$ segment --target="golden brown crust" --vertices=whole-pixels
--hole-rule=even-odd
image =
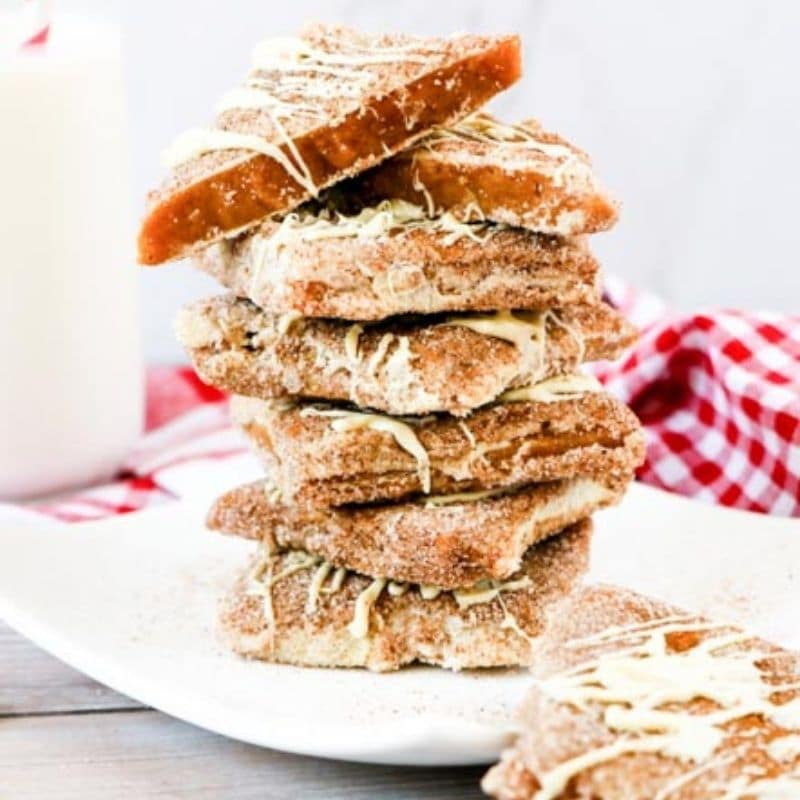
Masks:
[[[233,489],[218,499],[209,513],[208,525],[213,530],[260,540],[272,547],[302,549],[325,558],[338,567],[344,567],[365,574],[383,576],[400,581],[438,585],[447,588],[468,586],[487,578],[505,579],[518,569],[528,547],[605,506],[618,501],[625,486],[583,479],[530,486],[511,494],[435,507],[414,503],[323,509],[316,509],[269,500],[269,483],[260,482]]]
[[[536,120],[528,120],[513,126],[500,125],[500,137],[492,134],[498,123],[491,115],[479,111],[452,128],[437,132],[355,179],[352,190],[370,199],[398,198],[427,207],[433,213],[449,212],[460,219],[473,220],[482,218],[544,233],[570,236],[607,230],[617,221],[617,206],[595,181],[588,156],[557,135],[544,131]]]
[[[344,54],[345,59],[376,52],[395,53],[397,57],[357,65],[362,88],[354,95],[342,96],[355,82],[324,74],[325,65],[315,72],[308,63],[291,71],[269,68],[254,75],[273,97],[304,110],[282,115],[280,121],[290,146],[270,113],[255,109],[231,109],[218,115],[216,129],[258,136],[281,150],[284,158],[304,166],[313,186],[320,189],[370,167],[417,140],[435,126],[460,119],[518,80],[520,73],[520,47],[518,37],[457,36],[444,39],[425,39],[402,36],[369,36],[343,27],[316,25],[303,32],[303,43],[324,54]],[[139,262],[153,264],[183,256],[202,245],[253,224],[270,214],[288,211],[311,197],[310,187],[300,182],[272,157],[241,150],[204,154],[179,167],[160,190],[151,194],[139,237]],[[298,88],[297,75],[303,75],[305,83]],[[316,92],[308,93],[312,76]]]
[[[462,420],[446,416],[417,419],[409,426],[430,459],[430,493],[435,495],[484,490],[580,476],[625,480],[644,459],[644,440],[639,422],[628,408],[608,394],[596,391],[571,400],[507,403],[480,408]],[[397,499],[422,493],[424,473],[415,457],[402,447],[392,433],[366,428],[335,430],[335,419],[314,413],[315,406],[301,405],[284,408],[248,398],[234,398],[231,412],[264,462],[273,481],[287,500],[320,507]]]
[[[518,229],[485,227],[473,237],[465,234],[454,240],[446,233],[415,226],[375,237],[346,236],[318,238],[299,236],[278,240],[280,224],[268,221],[251,234],[214,244],[197,255],[194,263],[226,287],[273,314],[296,312],[308,317],[325,317],[352,320],[379,320],[393,315],[507,309],[545,310],[580,303],[598,303],[601,289],[599,267],[583,239],[562,240]]]
[[[549,377],[573,372],[580,360],[588,361],[617,358],[636,339],[633,327],[607,305],[571,307],[547,317],[545,353],[534,365],[514,343],[460,326],[442,324],[445,318],[395,318],[365,328],[353,338],[357,353],[348,352],[347,337],[353,335],[352,324],[335,320],[304,319],[283,330],[282,319],[230,294],[201,300],[184,308],[176,321],[176,334],[189,353],[196,371],[205,382],[237,394],[260,398],[313,398],[347,402],[393,414],[425,414],[444,411],[460,417],[494,400],[506,390]],[[379,363],[373,362],[383,337],[393,337]],[[556,322],[556,318],[569,325],[569,330]]]
[[[557,800],[576,798],[602,798],[606,800],[651,800],[656,796],[671,800],[708,800],[725,797],[796,797],[800,750],[789,748],[788,758],[778,758],[770,748],[770,743],[787,734],[799,734],[789,724],[784,729],[760,714],[750,714],[724,724],[724,735],[710,758],[701,761],[683,760],[659,752],[627,752],[580,770],[561,791],[547,795]],[[737,631],[733,626],[709,626],[703,618],[619,587],[592,586],[575,593],[551,619],[536,662],[535,673],[542,681],[610,654],[620,654],[637,643],[637,637],[620,638],[611,632],[636,628],[655,630],[672,620],[676,630],[666,634],[667,653],[691,653],[701,642]],[[594,701],[581,708],[556,701],[539,688],[534,688],[522,707],[522,734],[484,778],[483,790],[500,800],[529,800],[536,797],[546,775],[568,760],[629,739],[634,734],[614,732],[604,721],[604,706]],[[772,693],[770,702],[781,705],[797,697],[800,661],[796,655],[753,637],[745,637],[711,653],[752,654],[765,685],[795,685],[794,690]],[[665,704],[657,707],[701,716],[719,707],[714,701],[692,695]],[[794,784],[784,785],[782,793],[746,791],[748,784],[794,775]],[[725,673],[729,693],[737,691],[736,680],[744,680],[740,669],[737,678]],[[706,691],[712,692],[713,659],[703,666],[707,673]],[[669,698],[669,683],[662,678],[662,693]],[[742,781],[739,793],[726,794]],[[758,658],[758,654],[773,654],[768,658]],[[608,639],[597,638],[605,631]],[[629,680],[637,680],[635,671]]]
[[[528,665],[536,658],[536,639],[565,597],[571,592],[588,566],[590,524],[588,520],[529,550],[519,576],[528,576],[532,584],[527,588],[501,594],[502,602],[497,599],[461,610],[448,592],[424,601],[414,587],[398,598],[382,592],[370,614],[368,637],[357,640],[346,629],[353,617],[355,597],[370,584],[370,579],[350,573],[338,592],[320,595],[317,609],[309,615],[305,609],[312,571],[298,571],[275,584],[271,595],[275,627],[268,625],[260,598],[246,594],[245,583],[240,583],[228,600],[222,614],[222,628],[234,650],[248,657],[307,666],[340,667],[364,667],[376,671],[390,671],[416,661],[456,669]],[[274,556],[276,575],[285,556]],[[503,624],[511,616],[520,630]]]

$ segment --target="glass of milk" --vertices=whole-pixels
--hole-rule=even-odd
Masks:
[[[143,386],[137,306],[137,276],[133,261],[133,233],[125,110],[118,31],[112,27],[76,17],[55,15],[47,46],[0,53],[0,370],[0,499],[25,498],[107,480],[117,471],[142,428]]]

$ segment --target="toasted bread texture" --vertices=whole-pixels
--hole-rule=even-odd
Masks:
[[[276,662],[319,667],[365,667],[374,671],[390,671],[415,662],[437,665],[455,670],[529,665],[536,658],[536,642],[564,598],[575,588],[588,565],[590,523],[586,520],[554,538],[531,549],[513,583],[505,589],[490,590],[484,601],[463,607],[452,593],[442,592],[424,599],[419,587],[406,586],[402,594],[391,594],[389,585],[379,586],[370,578],[348,572],[336,589],[336,575],[323,572],[323,583],[313,589],[321,564],[311,561],[306,568],[297,569],[296,555],[278,554],[269,557],[241,580],[224,606],[221,618],[223,635],[235,651],[245,656]],[[357,609],[359,595],[377,590],[364,614]],[[354,631],[354,621],[360,616],[360,629]],[[262,578],[254,585],[254,575]]]
[[[416,141],[435,126],[457,121],[515,82],[521,74],[519,38],[460,35],[437,39],[394,35],[368,35],[340,26],[312,25],[296,39],[280,38],[263,41],[253,54],[254,68],[241,88],[224,98],[212,130],[190,132],[171,148],[172,174],[162,187],[150,195],[139,237],[139,260],[145,264],[155,264],[186,255],[199,246],[243,229],[272,214],[287,212],[331,184],[369,168]]]
[[[519,331],[524,334],[523,321],[512,322],[511,334],[505,334],[503,315],[495,315],[502,338],[480,329],[484,324],[491,331],[492,317],[477,320],[478,330],[467,327],[474,317],[400,317],[367,326],[326,319],[292,319],[264,312],[251,302],[227,294],[192,303],[181,310],[174,328],[201,378],[209,384],[242,395],[260,398],[313,398],[346,402],[392,414],[425,414],[445,411],[460,417],[492,401],[509,389],[574,371],[580,362],[616,358],[635,340],[635,329],[606,304],[576,306],[535,316],[528,341],[512,341]]]
[[[483,780],[484,791],[501,800],[566,800],[570,798],[601,798],[605,800],[711,800],[715,798],[800,797],[800,682],[800,661],[796,653],[790,653],[726,624],[718,624],[627,590],[600,586],[580,590],[566,603],[543,638],[535,669],[538,680],[522,708],[521,735]]]
[[[374,321],[394,315],[505,309],[544,310],[579,303],[598,303],[600,298],[599,267],[582,237],[568,240],[485,223],[464,224],[447,215],[429,220],[423,208],[396,199],[361,209],[357,214],[346,215],[327,207],[307,206],[279,221],[266,221],[250,234],[217,243],[197,254],[195,264],[239,296],[246,297],[265,310],[274,314],[297,313],[305,316]]]
[[[234,419],[241,426],[268,469],[271,478],[286,500],[321,507],[397,499],[422,494],[445,494],[515,487],[528,483],[583,476],[626,482],[644,459],[644,437],[639,422],[628,408],[604,392],[589,392],[572,398],[550,402],[512,402],[484,407],[462,420],[446,416],[401,419],[314,405],[277,405],[249,398],[234,398],[231,408]]]
[[[476,112],[453,126],[439,129],[415,145],[355,179],[353,190],[372,200],[397,198],[425,206],[431,215],[449,212],[461,220],[491,220],[544,233],[571,236],[610,229],[617,219],[617,205],[598,184],[587,156],[558,135],[546,132],[536,120],[529,120],[513,125],[503,124],[486,112]]]
[[[528,547],[621,498],[623,487],[583,478],[527,487],[514,493],[450,497],[442,504],[411,503],[319,509],[281,503],[267,482],[256,482],[230,491],[217,500],[208,515],[210,529],[263,541],[270,548],[298,548],[322,557],[335,565],[366,574],[383,576],[396,580],[454,588],[468,586],[484,579],[506,579],[519,569]]]

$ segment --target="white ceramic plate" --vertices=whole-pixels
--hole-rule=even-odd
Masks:
[[[495,759],[512,729],[514,710],[531,680],[523,671],[458,674],[420,667],[385,676],[359,671],[298,669],[239,660],[218,645],[214,633],[216,603],[252,547],[251,543],[208,533],[201,525],[205,507],[192,501],[96,523],[62,526],[25,516],[7,517],[0,524],[0,617],[52,654],[103,683],[142,702],[197,725],[251,743],[304,754],[366,762],[439,765],[481,763]],[[794,617],[800,597],[796,573],[800,562],[800,523],[713,508],[635,485],[621,507],[598,515],[591,578],[627,585],[700,610],[740,621],[787,645],[800,646],[800,633]]]

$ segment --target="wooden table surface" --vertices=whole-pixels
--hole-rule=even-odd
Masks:
[[[87,678],[41,650],[0,622],[0,800],[110,800],[114,798],[191,798],[195,800],[295,798],[462,798],[483,798],[478,786],[484,768],[426,769],[358,765],[296,756],[250,746],[212,734],[143,706]]]

